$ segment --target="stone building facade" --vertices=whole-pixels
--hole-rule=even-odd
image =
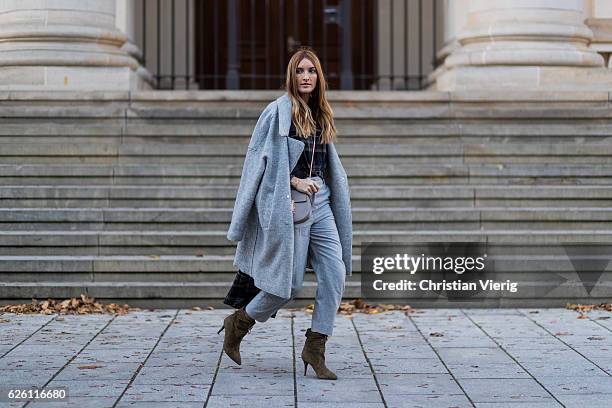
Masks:
[[[556,90],[589,89],[598,90],[611,88],[610,53],[612,49],[612,3],[606,0],[342,0],[335,6],[349,6],[354,16],[361,6],[367,14],[351,22],[351,35],[367,29],[372,36],[359,47],[353,46],[372,67],[376,80],[369,89],[406,89],[410,75],[426,76],[420,87],[446,91],[476,89],[539,89]],[[0,3],[0,24],[1,28],[0,89],[9,90],[131,90],[159,86],[155,76],[173,70],[173,87],[187,89],[199,88],[190,77],[198,72],[198,61],[213,59],[219,50],[198,48],[199,28],[204,23],[202,15],[213,14],[212,4],[223,4],[221,26],[231,20],[231,15],[249,4],[238,0],[218,0],[203,6],[191,0],[156,1],[148,0],[5,0]],[[329,22],[342,25],[342,17],[337,17],[338,7],[323,11],[331,16]],[[359,75],[359,68],[354,66],[339,73],[340,77]],[[289,31],[285,31],[287,48],[298,42]],[[428,44],[424,50],[414,51],[422,44]]]

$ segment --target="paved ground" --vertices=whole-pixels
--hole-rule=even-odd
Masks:
[[[101,315],[0,315],[0,385],[68,387],[70,401],[53,404],[46,402],[29,403],[27,407],[267,407],[438,407],[612,407],[612,312],[590,312],[587,319],[576,319],[577,312],[563,309],[485,309],[475,310],[427,309],[408,317],[399,312],[370,315],[338,316],[335,332],[328,342],[328,365],[340,376],[337,381],[317,380],[312,370],[304,377],[300,353],[311,316],[303,312],[281,311],[276,319],[255,326],[242,345],[243,366],[237,366],[221,352],[222,336],[215,333],[230,310],[199,311],[168,310],[134,312],[123,316]],[[22,407],[23,403],[0,402],[0,407]]]

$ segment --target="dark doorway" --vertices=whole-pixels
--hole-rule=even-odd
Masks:
[[[211,0],[195,2],[195,79],[201,89],[227,89],[228,72],[232,71],[230,62],[233,49],[238,89],[281,89],[284,85],[286,65],[291,54],[301,45],[312,46],[321,60],[330,89],[340,89],[340,77],[342,70],[342,47],[350,47],[349,52],[345,51],[345,59],[351,61],[352,89],[369,89],[375,80],[373,68],[374,62],[374,0],[352,0],[349,15],[343,20],[351,25],[351,44],[342,44],[342,20],[341,0]],[[229,41],[228,33],[233,23],[235,27],[235,41]],[[234,21],[227,20],[233,15]]]

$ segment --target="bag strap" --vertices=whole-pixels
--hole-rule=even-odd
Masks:
[[[312,170],[314,161],[314,157],[316,149],[316,134],[317,132],[315,127],[315,133],[313,137],[313,151],[310,165],[309,174],[309,179],[312,175]]]
[[[316,148],[316,130],[315,128],[315,133],[313,136],[313,150],[312,157],[310,165],[309,178],[310,178],[312,174],[312,170]]]

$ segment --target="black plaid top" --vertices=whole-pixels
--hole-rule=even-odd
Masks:
[[[307,178],[309,175],[310,164],[312,159],[313,149],[313,135],[307,138],[303,138],[297,135],[295,126],[292,120],[292,122],[289,133],[289,137],[299,140],[305,143],[303,154],[300,157],[295,167],[290,174],[290,178],[293,176],[300,178]],[[316,144],[312,172],[312,177],[318,176],[325,180],[327,159],[327,145],[322,143],[321,129],[318,123],[316,125],[316,132],[314,138],[316,138]]]

